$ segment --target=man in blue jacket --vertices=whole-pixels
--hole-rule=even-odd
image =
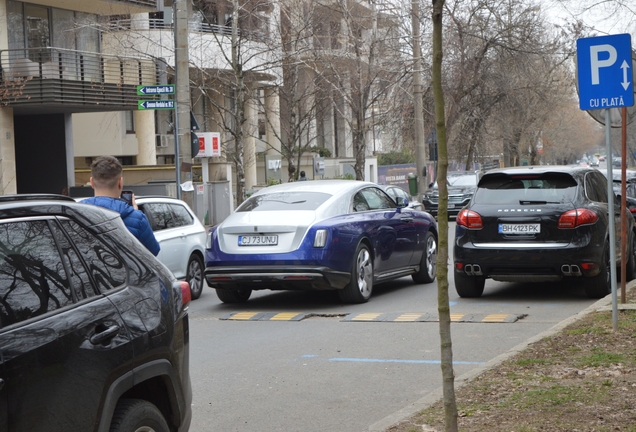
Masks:
[[[150,252],[157,256],[160,250],[160,246],[144,213],[138,209],[133,194],[131,204],[120,198],[123,186],[122,166],[116,158],[111,156],[100,156],[94,160],[91,166],[91,174],[90,183],[94,190],[94,197],[83,200],[82,202],[99,206],[118,212],[121,216],[126,227]]]

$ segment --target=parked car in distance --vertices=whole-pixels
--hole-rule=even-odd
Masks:
[[[408,207],[417,210],[424,210],[423,204],[413,198],[410,194],[400,187],[395,185],[377,185],[382,189],[394,200],[400,197],[405,198],[408,202]]]
[[[341,300],[348,303],[363,303],[370,299],[375,284],[410,275],[416,283],[432,283],[435,278],[438,234],[435,219],[427,213],[410,209],[406,199],[398,197],[396,202],[374,183],[346,180],[319,180],[308,182],[295,182],[272,186],[257,191],[220,224],[212,228],[206,256],[205,276],[209,285],[215,289],[220,300],[226,303],[247,302],[253,290],[294,290],[298,289],[337,290]]]
[[[529,166],[493,170],[482,176],[471,204],[459,213],[456,222],[456,238],[454,248],[454,274],[457,293],[462,297],[479,297],[483,292],[486,277],[499,281],[526,282],[559,281],[565,279],[578,279],[590,298],[604,297],[611,290],[610,277],[610,234],[620,239],[620,211],[609,211],[615,218],[615,232],[609,232],[607,179],[596,169],[572,166]],[[628,246],[626,260],[628,280],[634,278],[636,262],[634,258],[634,222],[631,213],[625,212],[629,219]],[[621,263],[620,241],[616,241],[617,264]]]
[[[636,170],[626,170],[626,207],[632,214],[636,214]],[[613,169],[612,173],[613,181],[613,189],[618,199],[622,194],[622,173],[620,169]],[[601,168],[600,172],[607,178],[607,170]]]
[[[187,306],[191,298],[188,283],[180,281],[129,233],[118,213],[96,206],[79,203],[68,197],[57,195],[6,195],[0,197],[0,366],[0,431],[127,431],[186,432],[190,426],[192,393],[189,372],[189,330]]]
[[[449,216],[456,216],[462,208],[468,204],[472,197],[477,186],[479,179],[483,174],[481,171],[459,171],[455,172],[447,172],[447,179],[448,201],[447,210]],[[437,182],[434,182],[424,194],[423,199],[423,204],[426,211],[437,217],[438,213],[439,193]]]
[[[598,158],[594,156],[594,157],[591,158],[589,165],[592,167],[598,167],[600,163],[600,162],[599,158]]]
[[[140,210],[144,212],[149,221],[161,249],[157,258],[171,270],[177,279],[184,279],[189,283],[193,299],[199,299],[205,283],[204,272],[204,258],[207,235],[205,228],[190,208],[184,201],[174,198],[162,196],[141,196],[134,198]]]

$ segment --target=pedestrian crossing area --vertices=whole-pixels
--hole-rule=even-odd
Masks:
[[[222,320],[233,321],[301,321],[311,318],[337,318],[342,322],[373,322],[396,323],[423,322],[438,322],[438,315],[430,313],[380,313],[368,312],[349,314],[348,313],[336,314],[309,312],[259,312],[252,311],[248,312],[233,312],[219,318]],[[451,313],[450,318],[452,323],[514,323],[524,318],[527,314],[512,314],[504,313],[482,314],[458,313]]]

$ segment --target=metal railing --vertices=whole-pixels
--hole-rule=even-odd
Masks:
[[[41,48],[6,50],[0,51],[0,71],[2,81],[8,81],[30,79],[55,79],[96,83],[130,84],[131,85],[156,84],[158,75],[155,63],[152,59],[144,59],[116,56],[51,47]]]
[[[226,35],[231,35],[232,29],[230,26],[222,26],[196,21],[189,21],[189,30],[194,32],[209,33],[214,33]],[[113,31],[131,30],[132,26],[131,25],[134,20],[128,19],[118,19],[109,21],[109,29]],[[173,30],[173,23],[167,23],[162,19],[149,19],[149,29]]]
[[[158,83],[158,67],[154,60],[109,55],[50,47],[45,48],[4,50],[0,51],[0,104],[12,106],[16,109],[40,108],[45,106],[54,111],[96,111],[136,109],[138,98],[136,91],[136,85],[154,85]]]

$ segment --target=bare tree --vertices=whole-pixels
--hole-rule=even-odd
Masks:
[[[446,185],[446,179],[448,164],[446,134],[446,122],[444,96],[442,84],[442,61],[443,57],[442,40],[444,0],[433,0],[432,18],[433,24],[432,46],[433,50],[432,83],[435,105],[435,115],[439,154],[437,180],[439,187],[439,211],[438,215],[439,243],[437,262],[438,299],[439,328],[441,345],[441,364],[443,383],[443,401],[445,413],[445,431],[457,431],[457,409],[454,386],[453,355],[452,348],[450,310],[448,291],[448,212],[447,208],[448,200],[448,191]]]

